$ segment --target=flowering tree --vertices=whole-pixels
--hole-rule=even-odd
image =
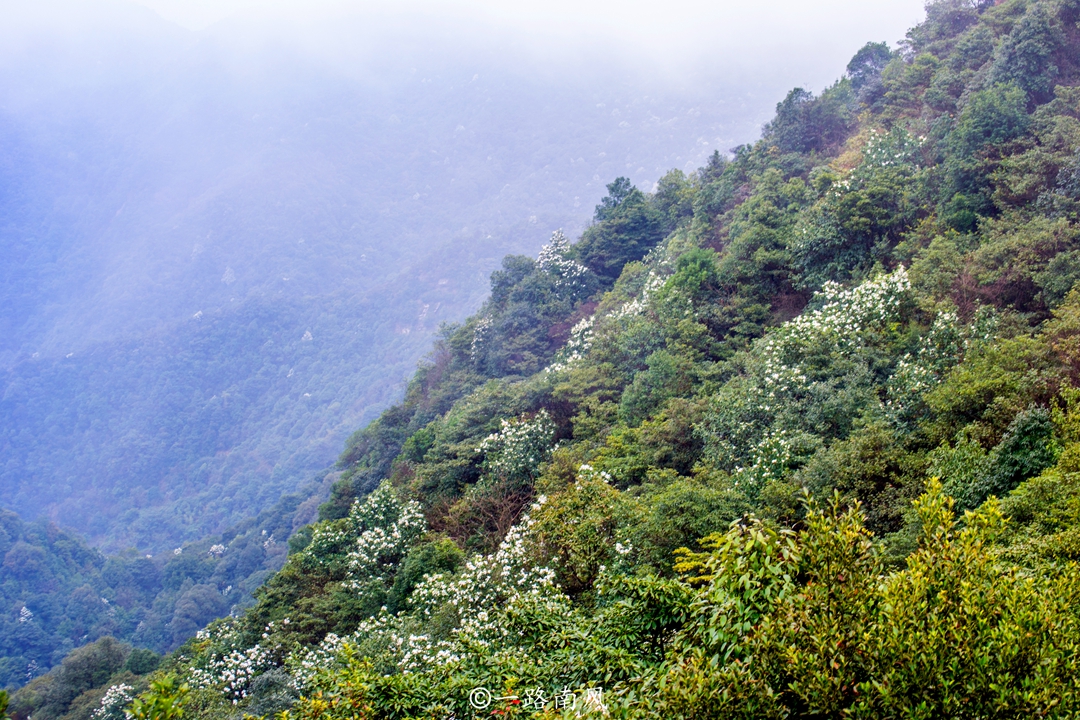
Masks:
[[[539,465],[550,457],[553,447],[552,443],[555,432],[555,426],[546,410],[542,409],[531,417],[525,416],[510,420],[500,420],[500,430],[485,437],[475,451],[484,455],[484,467],[488,473],[499,478],[522,481],[530,480],[535,474]]]
[[[752,494],[769,481],[782,478],[822,445],[822,425],[812,425],[815,407],[842,388],[853,400],[852,412],[858,413],[869,403],[877,403],[866,374],[863,350],[900,318],[911,288],[903,266],[891,274],[879,276],[847,291],[836,283],[827,283],[813,300],[812,308],[755,343],[744,360],[745,373],[726,383],[712,400],[709,411],[698,430],[706,444],[706,455],[718,466],[735,474],[735,484]]]

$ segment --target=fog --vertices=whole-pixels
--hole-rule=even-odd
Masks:
[[[850,56],[867,41],[897,41],[922,14],[919,2],[734,3],[329,3],[0,0],[0,448],[0,502],[31,518],[40,512],[114,546],[169,547],[258,511],[334,459],[347,435],[397,398],[441,322],[457,322],[477,309],[488,292],[488,276],[507,252],[534,255],[556,227],[576,238],[611,181],[622,175],[648,191],[670,169],[692,172],[712,154],[755,139],[786,91],[797,85],[817,91],[839,78]]]
[[[513,2],[494,0],[361,2],[225,0],[221,2],[186,0],[142,0],[141,4],[184,27],[200,31],[216,25],[237,33],[254,29],[304,41],[309,49],[342,50],[342,37],[334,31],[344,20],[351,33],[356,31],[351,21],[376,22],[396,21],[405,33],[420,36],[438,29],[462,40],[510,38],[514,46],[546,60],[580,62],[602,57],[624,63],[640,71],[650,69],[676,73],[718,75],[736,68],[743,72],[786,72],[788,83],[816,87],[835,79],[836,70],[868,39],[896,43],[924,12],[920,0],[882,0],[875,2],[836,0],[812,3],[790,0],[751,2],[685,0],[612,2],[608,0],[557,0]]]
[[[588,71],[590,65],[618,66],[625,75],[661,75],[668,81],[715,82],[731,87],[735,78],[762,84],[799,85],[816,90],[833,81],[851,55],[868,40],[896,43],[924,14],[921,0],[827,0],[815,3],[781,0],[758,2],[647,1],[569,0],[506,2],[499,0],[395,0],[391,2],[343,2],[331,0],[220,0],[136,0],[132,2],[21,2],[2,0],[0,8],[8,19],[7,45],[19,47],[43,33],[63,33],[69,43],[139,24],[131,7],[144,6],[197,41],[211,38],[250,62],[296,51],[344,69],[373,56],[405,58],[418,50],[436,46],[449,55],[485,48],[511,52],[510,64],[529,58],[547,69]]]

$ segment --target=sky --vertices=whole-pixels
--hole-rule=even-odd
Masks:
[[[853,53],[867,41],[887,41],[894,46],[924,15],[923,0],[760,0],[753,2],[725,0],[619,0],[411,0],[348,2],[335,0],[135,0],[189,30],[201,31],[216,27],[286,37],[318,53],[339,53],[349,48],[358,20],[396,21],[402,32],[428,33],[442,31],[449,34],[512,38],[514,48],[573,62],[612,53],[639,64],[642,69],[694,78],[721,73],[760,73],[790,78],[790,84],[818,88],[834,80],[837,66],[842,68]],[[344,35],[335,35],[335,28],[350,28]]]

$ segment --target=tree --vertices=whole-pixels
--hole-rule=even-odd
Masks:
[[[839,144],[846,136],[852,122],[851,114],[848,106],[851,99],[851,84],[847,81],[842,81],[824,91],[817,99],[812,93],[801,88],[792,89],[784,100],[777,104],[775,118],[763,128],[763,135],[784,153],[821,151]]]
[[[869,42],[856,53],[848,64],[845,72],[851,83],[852,89],[858,91],[878,80],[883,69],[893,57],[893,53],[885,42],[875,43]]]
[[[626,263],[642,258],[649,250],[664,238],[664,216],[640,190],[630,184],[627,178],[620,177],[608,185],[608,194],[596,208],[594,224],[586,230],[581,240],[574,248],[577,258],[589,269],[601,276],[613,280],[618,277]]]
[[[1044,102],[1052,96],[1054,79],[1059,75],[1060,70],[1052,59],[1063,43],[1064,33],[1059,19],[1053,15],[1045,4],[1033,4],[1001,43],[996,54],[991,74],[991,82],[1012,83],[1024,89],[1035,102]]]
[[[608,193],[595,208],[594,216],[595,222],[602,222],[612,217],[616,209],[628,198],[633,194],[636,189],[627,177],[618,177],[611,183],[607,185]]]

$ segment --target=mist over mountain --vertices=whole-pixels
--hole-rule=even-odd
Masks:
[[[22,687],[0,701],[14,720],[120,720],[124,717],[262,718],[324,720],[568,716],[633,720],[858,717],[1075,718],[1080,712],[1080,47],[1078,0],[934,0],[898,48],[868,41],[820,93],[799,86],[782,95],[759,138],[686,174],[676,166],[647,191],[616,175],[579,237],[555,233],[537,254],[508,254],[489,278],[490,293],[472,316],[440,329],[400,399],[347,439],[335,473],[227,531],[162,553],[104,556],[54,525],[0,512],[0,682]],[[243,338],[222,320],[219,336],[247,363]],[[250,337],[276,328],[273,314],[249,317]]]
[[[650,95],[642,88],[582,78],[568,88],[561,78],[537,78],[484,52],[447,63],[436,47],[374,76],[354,79],[284,54],[238,69],[221,41],[177,29],[140,9],[119,9],[130,24],[54,55],[54,46],[6,55],[3,85],[3,205],[0,355],[3,365],[1,493],[6,505],[31,518],[40,512],[109,544],[163,548],[259,510],[307,474],[332,462],[345,436],[391,400],[423,351],[429,331],[475,307],[498,256],[538,246],[553,227],[579,228],[603,185],[592,178],[630,171],[645,179],[678,157],[692,164],[712,147],[754,127],[720,120],[745,111],[740,101],[729,111],[708,97]],[[685,138],[708,132],[708,143]]]
[[[461,319],[482,301],[490,272],[505,253],[534,253],[556,227],[576,237],[612,178],[623,174],[647,191],[672,166],[691,171],[717,150],[754,138],[779,92],[808,73],[780,55],[751,72],[745,64],[685,77],[607,52],[606,46],[537,49],[537,35],[444,16],[425,23],[383,12],[316,20],[292,34],[280,26],[228,19],[199,32],[185,29],[140,6],[124,3],[44,3],[24,8],[8,2],[0,55],[0,503],[29,519],[42,514],[111,549],[133,546],[157,551],[214,532],[262,509],[333,461],[345,437],[397,397],[439,323]]]
[[[27,10],[8,3],[0,72],[0,503],[29,518],[42,514],[109,547],[167,548],[257,512],[334,459],[345,437],[395,398],[438,324],[459,319],[481,302],[490,272],[505,253],[534,252],[555,227],[576,235],[612,177],[623,174],[648,190],[669,167],[696,168],[711,151],[754,137],[780,87],[779,73],[694,84],[640,71],[613,57],[593,63],[554,61],[478,30],[403,27],[393,16],[353,18],[335,28],[335,53],[320,52],[275,32],[224,22],[194,33],[128,3],[43,4]]]

